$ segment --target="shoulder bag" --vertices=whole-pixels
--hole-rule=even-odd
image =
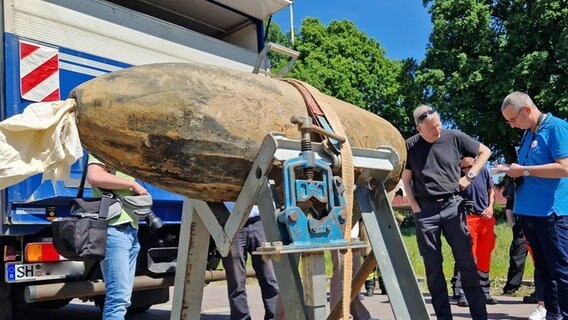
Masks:
[[[115,198],[114,194],[107,190],[103,191],[103,196],[99,199],[83,199],[84,187],[86,178],[87,166],[85,166],[76,198],[71,200],[70,217],[58,218],[52,221],[53,241],[54,246],[60,255],[70,260],[76,260],[80,261],[89,260],[101,260],[105,257],[107,233],[107,220],[120,213],[122,209],[119,200]]]

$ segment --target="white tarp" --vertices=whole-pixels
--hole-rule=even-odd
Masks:
[[[72,98],[65,101],[44,102],[32,104],[25,108],[23,112],[0,122],[0,189],[16,184],[33,175],[43,173],[43,180],[64,180],[68,177],[71,165],[83,155],[83,151],[80,141],[75,118],[75,102]]]

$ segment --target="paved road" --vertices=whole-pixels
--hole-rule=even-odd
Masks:
[[[100,311],[90,302],[84,303],[76,299],[63,309],[53,311],[35,310],[28,315],[27,319],[58,320],[65,319],[100,320]],[[201,320],[229,320],[229,311],[225,286],[217,283],[205,287],[202,308]],[[527,319],[529,314],[533,311],[536,305],[522,304],[522,298],[516,297],[497,297],[501,304],[488,306],[489,319],[516,320]],[[373,317],[383,320],[395,320],[387,296],[376,294],[372,297],[367,297],[362,301],[369,309]],[[172,306],[170,302],[154,306],[149,310],[143,313],[128,316],[127,319],[142,320],[164,320],[169,319]],[[263,319],[263,313],[262,301],[260,297],[260,291],[257,286],[249,285],[249,303],[252,311],[252,319]],[[452,308],[454,319],[470,319],[468,309],[456,306],[454,301]],[[433,311],[431,307],[429,297],[425,295],[427,305],[433,319]],[[173,287],[169,293],[173,294]]]

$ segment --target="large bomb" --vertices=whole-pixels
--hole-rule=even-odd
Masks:
[[[77,101],[79,132],[83,145],[98,158],[117,169],[149,183],[188,197],[211,201],[235,200],[249,171],[265,135],[270,132],[282,132],[292,139],[299,139],[298,127],[290,123],[291,116],[307,116],[307,110],[302,96],[290,83],[269,77],[202,64],[170,63],[137,66],[100,76],[75,88],[70,96]],[[398,130],[383,118],[335,98],[316,92],[315,96],[318,100],[331,106],[341,120],[351,146],[374,149],[381,146],[391,147],[399,153],[400,160],[385,181],[387,190],[393,189],[399,179],[406,156],[404,140]]]

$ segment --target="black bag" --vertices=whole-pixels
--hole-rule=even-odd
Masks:
[[[53,244],[59,254],[64,257],[70,260],[101,260],[105,257],[107,233],[107,224],[106,220],[102,220],[97,217],[87,215],[83,217],[79,216],[73,216],[52,221],[53,239]]]
[[[107,234],[107,217],[109,208],[119,201],[113,197],[112,193],[104,193],[101,199],[88,200],[82,199],[87,168],[85,167],[78,191],[77,198],[71,201],[71,216],[66,218],[59,218],[52,221],[53,243],[55,248],[60,255],[70,260],[101,260],[105,257]]]

